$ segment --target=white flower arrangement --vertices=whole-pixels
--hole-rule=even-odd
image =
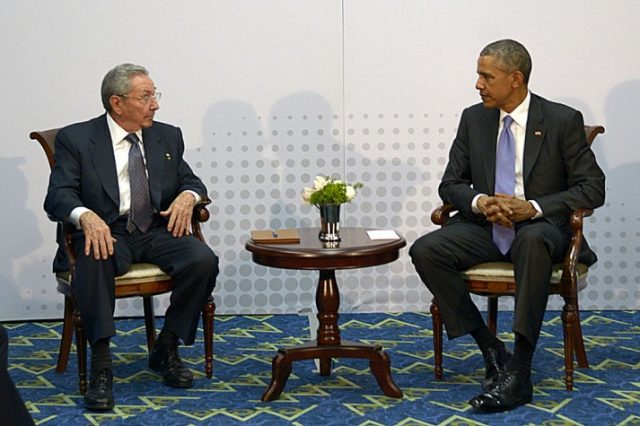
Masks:
[[[358,182],[354,184],[348,184],[343,181],[327,176],[319,175],[314,178],[313,187],[305,187],[301,198],[307,203],[318,206],[332,204],[339,205],[353,200],[357,194],[357,190],[363,187],[362,183]]]

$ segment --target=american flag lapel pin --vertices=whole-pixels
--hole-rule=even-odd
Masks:
[[[542,136],[542,131],[540,130],[535,130],[534,133],[534,135],[538,137]]]

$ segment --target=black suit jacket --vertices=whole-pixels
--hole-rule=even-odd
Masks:
[[[78,123],[62,128],[57,134],[55,144],[55,164],[51,173],[44,208],[52,220],[63,222],[74,208],[83,206],[98,214],[108,225],[112,224],[119,216],[119,192],[113,148],[105,114],[89,121]],[[192,190],[206,199],[206,188],[184,160],[184,143],[180,129],[174,126],[154,121],[151,127],[142,130],[142,135],[152,203],[158,212],[166,210],[178,194],[185,190]],[[56,266],[54,261],[54,270],[64,269],[64,265]]]
[[[544,219],[560,228],[568,225],[568,219],[571,211],[580,208],[594,209],[604,204],[605,188],[605,177],[586,141],[583,118],[580,112],[564,105],[551,102],[532,93],[526,129],[523,170],[525,199],[537,201],[543,211]],[[499,110],[486,108],[480,103],[463,111],[456,137],[450,151],[450,157],[439,188],[439,194],[443,201],[454,205],[462,215],[462,219],[470,220],[482,224],[486,223],[484,216],[472,213],[471,206],[473,198],[480,193],[494,195],[496,151],[499,123]]]

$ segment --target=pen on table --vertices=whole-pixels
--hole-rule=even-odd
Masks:
[[[278,238],[278,235],[276,231],[272,231],[272,237],[274,238]]]

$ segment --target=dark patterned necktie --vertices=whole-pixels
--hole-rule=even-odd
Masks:
[[[513,195],[515,191],[515,140],[510,130],[510,126],[513,121],[512,117],[507,115],[503,120],[504,125],[499,138],[496,156],[496,166],[495,193],[500,193]],[[508,252],[515,237],[515,230],[498,224],[493,224],[493,240],[496,245],[504,255]]]
[[[131,203],[127,225],[127,229],[130,233],[134,231],[136,227],[143,233],[149,229],[153,219],[153,209],[151,204],[148,180],[140,147],[140,141],[135,133],[130,133],[124,138],[131,142],[128,159],[128,168],[130,184],[130,195]]]

